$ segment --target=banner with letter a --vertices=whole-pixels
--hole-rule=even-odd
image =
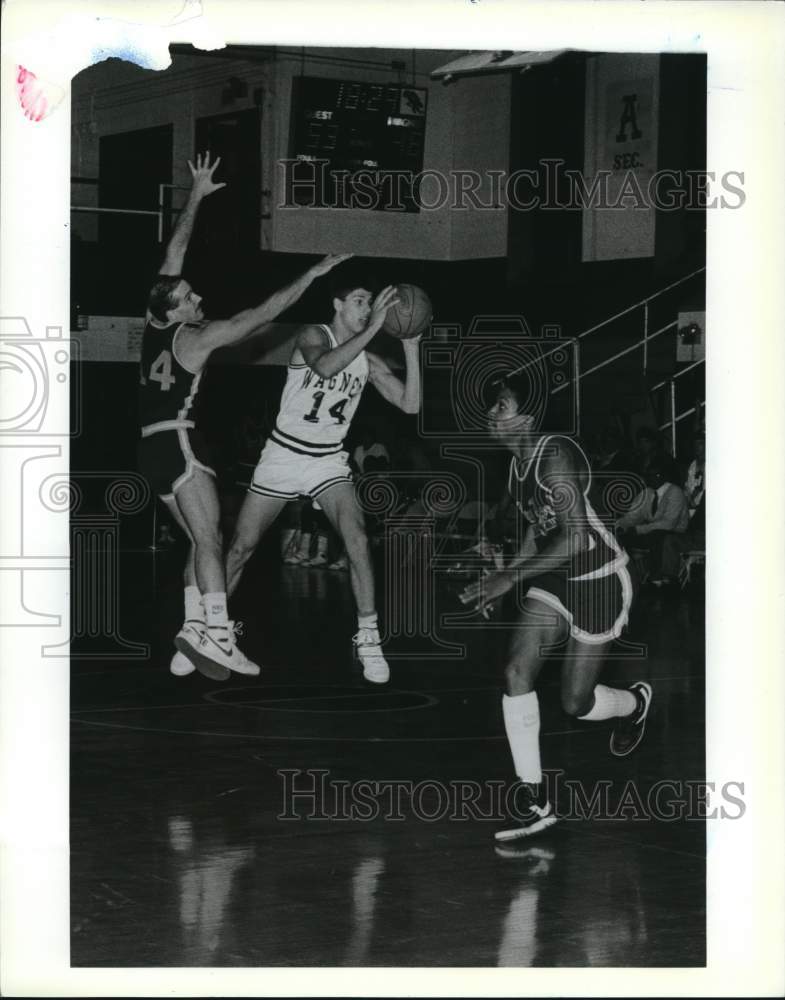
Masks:
[[[649,182],[657,170],[659,98],[659,56],[655,54],[603,54],[587,59],[583,212],[583,262],[590,262],[655,256],[655,209],[649,193]]]

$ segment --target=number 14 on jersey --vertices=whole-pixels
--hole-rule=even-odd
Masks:
[[[325,396],[325,392],[321,391],[316,391],[313,396],[313,405],[310,413],[305,414],[303,419],[312,423],[319,423],[320,420],[319,411]],[[344,424],[346,421],[343,411],[348,401],[348,397],[343,397],[330,407],[326,412],[333,417],[338,424]]]

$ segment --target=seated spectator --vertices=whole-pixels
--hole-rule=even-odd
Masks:
[[[639,495],[631,510],[617,522],[617,529],[624,537],[624,544],[629,548],[648,549],[650,556],[650,574],[653,580],[660,580],[662,576],[662,550],[665,537],[670,533],[682,534],[687,530],[689,519],[687,500],[683,490],[670,477],[669,461],[661,459],[651,462],[644,478],[646,485]]]
[[[663,541],[661,575],[651,582],[658,586],[675,582],[678,578],[682,553],[694,551],[705,551],[705,436],[699,433],[694,440],[694,458],[688,469],[684,489],[688,505],[689,522],[686,532],[669,534]]]
[[[688,468],[684,489],[688,503],[690,518],[692,520],[698,507],[702,504],[705,491],[705,438],[704,434],[697,434],[694,440],[694,458]]]

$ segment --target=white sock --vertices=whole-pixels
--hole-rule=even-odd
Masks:
[[[200,592],[197,586],[186,586],[184,589],[184,599],[185,621],[205,621],[205,613]]]
[[[526,694],[513,696],[503,695],[502,704],[506,732],[516,773],[520,780],[525,783],[539,784],[542,780],[539,741],[540,719],[538,699],[535,691]]]
[[[634,694],[629,690],[613,688],[599,684],[594,687],[594,704],[590,711],[584,715],[577,717],[582,721],[601,721],[613,718],[631,715],[637,707],[637,700]]]
[[[378,615],[375,611],[371,613],[366,615],[358,615],[358,627],[361,629],[378,629]]]
[[[208,628],[223,627],[228,628],[227,601],[226,592],[217,592],[203,594],[203,601],[205,612],[205,618]]]

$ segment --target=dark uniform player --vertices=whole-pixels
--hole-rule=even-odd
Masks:
[[[564,711],[585,721],[617,720],[611,739],[611,752],[618,757],[631,753],[641,740],[653,692],[643,681],[623,690],[596,683],[605,655],[626,624],[632,595],[626,554],[599,519],[588,500],[591,477],[588,463],[578,444],[561,435],[541,435],[535,429],[535,418],[527,412],[527,379],[513,375],[503,382],[489,414],[489,430],[512,454],[508,490],[523,521],[522,545],[507,567],[464,589],[462,601],[485,608],[520,582],[528,584],[519,627],[513,639],[506,669],[507,693],[502,697],[505,727],[516,771],[526,791],[526,806],[519,818],[495,834],[498,842],[536,834],[557,820],[542,788],[539,740],[539,708],[535,685],[541,667],[556,646],[564,643],[561,694]]]
[[[194,421],[194,407],[203,371],[195,373],[185,368],[178,357],[176,343],[179,333],[186,329],[185,323],[177,322],[160,327],[151,321],[146,325],[143,337],[138,400],[138,408],[142,439],[150,439],[140,450],[140,471],[147,477],[156,493],[166,502],[172,500],[179,487],[189,480],[197,468],[214,477],[206,444]]]
[[[227,320],[205,321],[200,298],[180,275],[200,200],[225,185],[211,180],[220,160],[210,165],[209,154],[190,165],[194,185],[168,246],[164,263],[150,293],[143,340],[139,395],[141,438],[139,445],[139,467],[192,542],[185,568],[185,622],[174,641],[178,651],[169,668],[178,676],[191,672],[195,666],[213,679],[225,679],[231,670],[255,676],[260,670],[237,648],[233,623],[228,620],[218,497],[209,457],[192,414],[203,370],[212,352],[260,331],[300,297],[314,279],[325,273],[349,255],[327,257],[287,287],[275,293],[258,307],[246,310]]]
[[[595,513],[586,495],[590,482],[589,465],[581,448],[570,439],[560,435],[542,435],[523,465],[515,456],[511,460],[508,478],[508,491],[531,536],[529,551],[533,554],[547,553],[563,529],[563,521],[556,512],[566,507],[571,518],[585,517],[582,536],[574,538],[575,544],[567,562],[530,579],[527,596],[550,606],[568,622],[571,636],[589,644],[603,644],[619,636],[626,623],[632,595],[631,579],[627,570],[628,556]],[[578,490],[583,496],[583,513],[578,512]]]

